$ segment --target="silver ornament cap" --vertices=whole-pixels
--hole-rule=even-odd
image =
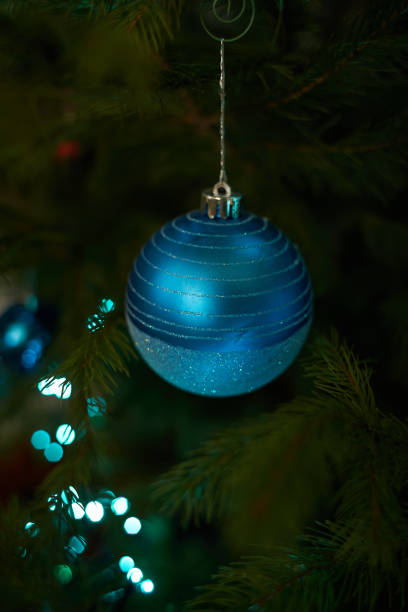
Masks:
[[[217,218],[228,219],[228,218],[237,219],[240,217],[241,207],[241,202],[242,194],[236,192],[232,192],[228,184],[223,182],[219,182],[212,188],[207,189],[202,192],[201,201],[201,214],[207,216],[211,219]]]

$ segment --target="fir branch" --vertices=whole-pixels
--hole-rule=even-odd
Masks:
[[[66,457],[49,475],[43,483],[41,489],[43,496],[65,488],[72,484],[83,484],[87,483],[98,460],[98,441],[93,432],[88,411],[88,400],[100,394],[108,395],[113,393],[121,375],[129,376],[127,361],[134,351],[124,327],[122,315],[106,313],[98,307],[98,314],[87,320],[91,330],[85,329],[75,348],[65,360],[44,377],[47,382],[43,389],[49,386],[57,379],[64,378],[65,382],[61,388],[61,397],[67,385],[72,384],[72,398],[68,400],[72,424],[77,431],[78,438],[75,453]]]
[[[275,412],[227,429],[192,453],[189,459],[176,466],[155,485],[154,497],[164,511],[173,513],[181,509],[184,522],[204,516],[208,520],[221,516],[233,506],[241,507],[240,512],[244,516],[243,504],[251,520],[258,520],[278,504],[276,497],[283,483],[290,479],[293,487],[298,478],[301,483],[303,473],[308,474],[316,470],[316,487],[322,486],[318,474],[325,480],[323,455],[332,456],[335,462],[342,462],[342,453],[349,453],[347,446],[342,450],[337,437],[338,429],[355,424],[356,414],[363,412],[371,424],[375,407],[374,397],[369,383],[371,372],[357,360],[353,353],[343,342],[341,346],[334,332],[332,342],[320,337],[310,362],[304,361],[307,376],[313,376],[317,391],[313,398],[296,398],[290,403],[279,407]],[[268,475],[268,483],[253,477],[254,465],[262,465]],[[239,490],[251,491],[250,500],[239,497]],[[350,411],[343,410],[345,402]],[[279,456],[279,467],[275,466]],[[279,502],[285,504],[284,500],[279,498]]]
[[[333,562],[326,548],[306,549],[299,538],[298,547],[276,546],[261,555],[243,557],[240,562],[232,562],[229,566],[221,567],[214,577],[215,583],[199,587],[200,594],[187,603],[187,609],[199,612],[217,612],[232,610],[239,612],[249,611],[254,612],[266,611],[283,612],[312,609],[318,612],[331,612],[336,609],[333,593]]]
[[[369,427],[374,426],[375,421],[379,414],[370,382],[372,371],[364,361],[360,360],[344,341],[340,341],[338,333],[332,328],[330,340],[322,335],[316,337],[309,357],[304,358],[303,363],[306,377],[312,378],[316,391],[315,395],[319,397],[323,394],[340,402],[358,418],[362,418]]]
[[[221,519],[227,531],[240,541],[241,545],[271,542],[282,537],[292,537],[312,516],[316,502],[329,485],[333,463],[342,461],[339,445],[338,432],[342,427],[338,404],[298,398],[292,402],[279,407],[275,413],[254,417],[249,421],[226,430],[191,454],[190,458],[176,466],[153,486],[153,499],[163,512],[174,514],[179,511],[182,522]],[[302,504],[292,503],[297,498],[302,498]]]
[[[316,77],[311,81],[302,86],[301,88],[278,100],[270,102],[268,105],[269,108],[275,108],[298,99],[311,91],[317,86],[322,84],[339,71],[376,40],[380,35],[384,33],[397,18],[403,13],[406,6],[406,1],[401,1],[396,9],[394,9],[388,18],[383,20],[378,28],[377,28],[369,35],[368,39],[358,44],[343,58],[329,70]]]
[[[408,140],[408,138],[397,138],[388,141],[365,144],[349,145],[327,145],[323,143],[316,145],[310,145],[304,144],[296,145],[285,143],[273,142],[267,143],[268,148],[272,150],[287,150],[305,153],[329,153],[349,155],[350,154],[371,152],[391,148],[395,148],[404,143]]]
[[[343,481],[335,497],[336,509],[333,529],[342,541],[338,554],[347,559],[351,565],[361,562],[383,566],[389,570],[394,568],[401,545],[400,533],[407,530],[408,516],[398,499],[405,485],[403,468],[395,469],[399,461],[408,469],[407,459],[401,444],[401,437],[408,436],[408,427],[404,423],[384,415],[377,407],[370,381],[372,372],[368,365],[357,358],[353,351],[344,342],[340,342],[338,334],[332,329],[331,340],[319,338],[315,341],[313,357],[303,359],[307,376],[313,377],[317,397],[323,394],[342,403],[350,418],[343,447],[345,461],[342,472]]]

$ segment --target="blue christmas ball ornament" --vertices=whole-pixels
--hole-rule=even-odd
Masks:
[[[313,295],[309,274],[297,247],[283,233],[264,218],[239,210],[240,194],[215,195],[210,191],[204,191],[200,210],[180,216],[160,229],[145,245],[135,261],[129,276],[126,295],[126,317],[130,333],[140,354],[153,370],[168,382],[186,391],[210,397],[232,396],[251,392],[278,377],[293,361],[304,344],[312,322]]]

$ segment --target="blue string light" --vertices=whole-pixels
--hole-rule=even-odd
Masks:
[[[128,556],[122,556],[119,561],[118,564],[120,569],[123,573],[127,573],[134,568],[135,564],[135,563],[132,557]]]
[[[103,518],[104,514],[104,510],[103,506],[100,502],[96,501],[90,501],[85,508],[85,513],[88,519],[92,522],[100,522]]]
[[[50,462],[58,462],[62,459],[63,455],[63,449],[61,445],[56,442],[54,442],[50,444],[44,449],[44,455],[46,459]]]
[[[140,568],[135,567],[131,569],[130,569],[127,574],[127,578],[130,582],[135,583],[135,584],[140,582],[143,577],[143,573],[140,569]]]
[[[127,534],[131,535],[135,535],[139,533],[142,527],[140,520],[136,517],[130,517],[125,520],[124,525],[124,529]]]
[[[43,430],[37,430],[32,434],[31,439],[31,443],[34,448],[38,450],[44,450],[51,442],[50,436],[47,431]]]
[[[147,580],[142,581],[140,585],[141,592],[147,594],[148,594],[152,593],[155,587],[153,582],[149,579],[145,579]]]
[[[116,515],[122,515],[126,513],[130,507],[130,504],[127,498],[123,497],[118,497],[113,500],[111,504],[111,508],[112,512]]]
[[[76,435],[75,430],[68,424],[61,424],[57,429],[56,434],[56,438],[59,443],[63,445],[69,445],[73,443],[75,439]]]
[[[50,396],[54,395],[58,398],[64,399],[68,399],[71,395],[72,389],[72,385],[64,378],[50,378],[46,379],[42,379],[37,385],[37,388],[43,396]]]

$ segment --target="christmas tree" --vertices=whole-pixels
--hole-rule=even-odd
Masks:
[[[0,175],[0,323],[1,495],[0,515],[2,610],[31,611],[106,610],[233,612],[407,610],[407,541],[408,424],[403,403],[407,394],[408,330],[407,130],[405,96],[408,92],[408,3],[399,1],[323,2],[316,0],[236,1],[128,0],[0,0]],[[253,392],[230,397],[209,397],[187,393],[159,378],[136,352],[125,323],[125,289],[132,262],[155,231],[173,218],[199,208],[201,191],[217,178],[219,158],[219,45],[210,35],[227,40],[225,55],[227,79],[226,131],[228,175],[235,189],[245,195],[245,209],[276,224],[300,249],[310,274],[314,296],[313,325],[298,359],[276,379]]]

